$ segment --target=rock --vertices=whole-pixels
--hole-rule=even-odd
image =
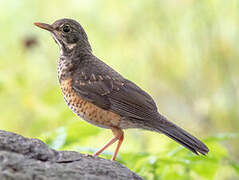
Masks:
[[[142,180],[142,178],[121,164],[113,161],[87,155],[81,154],[77,152],[69,151],[57,151],[47,147],[41,140],[35,139],[26,138],[17,134],[0,130],[0,180]]]

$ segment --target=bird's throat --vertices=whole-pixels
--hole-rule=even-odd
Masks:
[[[56,37],[54,33],[51,33],[52,36],[55,41],[58,45],[60,50],[60,54],[62,57],[64,49],[63,42],[60,42]]]

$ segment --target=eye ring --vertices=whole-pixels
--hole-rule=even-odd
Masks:
[[[62,27],[62,31],[66,33],[69,33],[71,31],[71,27],[69,25],[65,25]]]

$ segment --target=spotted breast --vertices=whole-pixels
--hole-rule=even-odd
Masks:
[[[65,100],[70,109],[77,115],[88,122],[93,124],[97,126],[105,128],[118,127],[120,123],[120,116],[114,113],[100,108],[91,103],[84,100],[76,93],[72,87],[71,82],[72,84],[72,80],[73,79],[69,78],[68,79],[62,80],[60,84],[64,97]]]

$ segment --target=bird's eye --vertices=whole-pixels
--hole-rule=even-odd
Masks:
[[[62,30],[67,33],[71,31],[71,29],[69,25],[64,25],[66,26],[63,26]]]

